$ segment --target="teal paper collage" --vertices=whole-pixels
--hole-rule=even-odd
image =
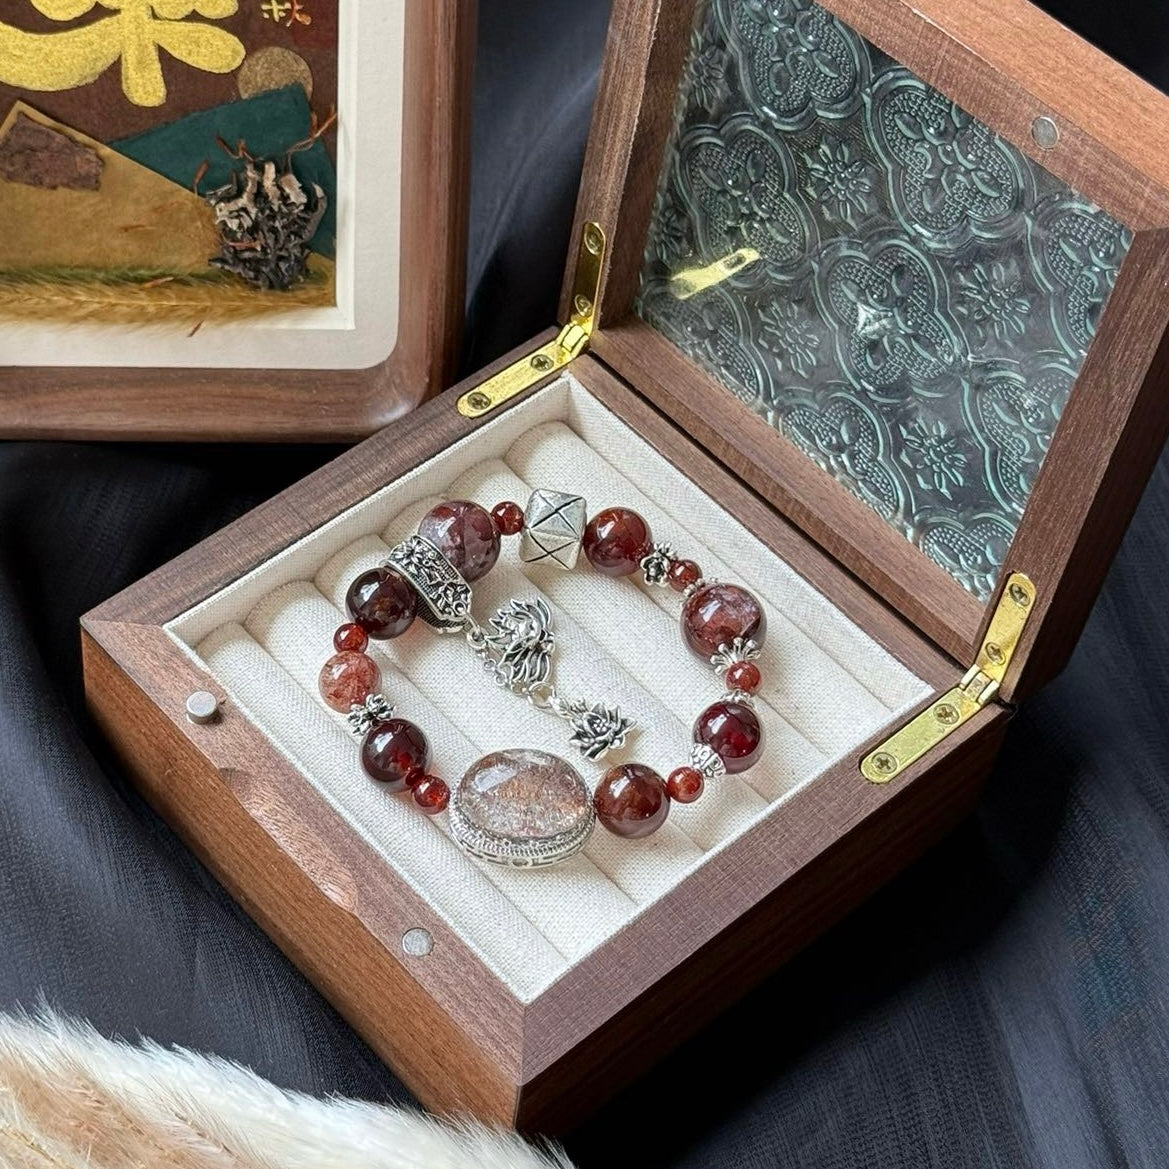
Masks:
[[[810,0],[708,0],[699,13],[652,218],[638,303],[639,313],[981,600],[990,597],[1047,449],[1132,239],[1125,228]],[[725,280],[684,300],[675,294],[672,277],[716,262],[743,248],[759,254]]]

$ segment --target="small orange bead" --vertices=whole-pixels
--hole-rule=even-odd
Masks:
[[[334,647],[339,652],[364,652],[368,645],[369,638],[367,632],[359,625],[355,623],[347,623],[340,626],[334,634]]]
[[[681,593],[701,579],[701,570],[698,564],[691,560],[675,560],[670,563],[667,573],[667,582],[673,591]]]
[[[761,672],[755,663],[746,661],[740,661],[735,663],[727,670],[726,679],[729,686],[732,690],[753,694],[757,691],[762,681]]]
[[[667,780],[667,788],[671,799],[683,804],[694,802],[702,795],[704,788],[704,780],[701,772],[692,767],[685,766],[678,768],[671,772]]]
[[[413,795],[415,802],[422,811],[429,815],[437,815],[447,808],[450,794],[448,786],[444,780],[432,775],[423,775],[419,781],[412,785]]]
[[[522,530],[524,523],[524,511],[517,503],[510,501],[504,501],[494,507],[491,514],[497,528],[501,535],[510,536],[518,534]]]

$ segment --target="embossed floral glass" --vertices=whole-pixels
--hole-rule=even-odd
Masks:
[[[701,5],[653,212],[637,308],[640,314],[982,600],[989,598],[1061,413],[1131,240],[1122,226],[811,0],[711,0]]]

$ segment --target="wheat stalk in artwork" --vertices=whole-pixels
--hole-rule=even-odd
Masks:
[[[148,1042],[134,1045],[106,1040],[90,1027],[44,1011],[36,1017],[0,1015],[0,1164],[17,1169],[109,1169],[126,1165],[180,1165],[190,1169],[327,1169],[358,1165],[372,1169],[572,1169],[559,1150],[535,1148],[513,1135],[471,1124],[447,1125],[413,1110],[335,1098],[326,1101],[278,1088],[238,1064]]]

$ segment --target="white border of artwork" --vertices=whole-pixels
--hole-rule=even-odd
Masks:
[[[239,324],[208,324],[189,336],[185,328],[37,324],[0,324],[0,366],[37,366],[280,369],[365,369],[382,363],[394,350],[398,336],[405,0],[377,0],[359,7],[359,0],[339,0],[339,38],[337,162],[338,169],[337,302],[335,307],[303,310]]]

